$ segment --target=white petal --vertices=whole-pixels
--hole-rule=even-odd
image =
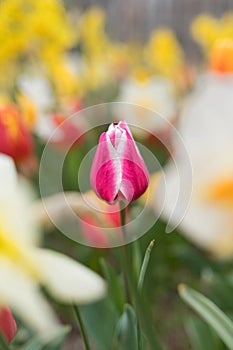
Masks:
[[[27,75],[21,75],[18,80],[19,87],[22,92],[32,101],[40,113],[40,111],[45,111],[49,109],[53,106],[54,102],[54,97],[48,80],[41,76],[31,75],[25,76]]]
[[[143,138],[144,132],[140,127],[145,127],[147,130],[158,131],[165,129],[168,127],[167,121],[171,121],[174,117],[176,113],[177,107],[171,82],[169,80],[162,78],[152,78],[144,83],[140,83],[132,79],[125,80],[121,87],[121,89],[118,98],[119,104],[116,104],[115,111],[116,115],[123,117],[127,123],[137,127],[133,129],[133,133]],[[155,111],[151,113],[149,110]],[[157,114],[161,114],[161,116]],[[125,102],[127,103],[120,103]]]
[[[0,303],[8,305],[30,328],[36,330],[43,338],[48,333],[56,331],[58,324],[56,317],[48,304],[39,291],[35,282],[31,278],[31,280],[18,268],[7,261],[2,259],[0,262]]]
[[[3,196],[7,195],[10,190],[10,193],[14,192],[15,189],[17,185],[17,174],[15,166],[12,158],[10,158],[10,157],[0,153],[0,199]]]
[[[0,196],[0,228],[3,234],[6,234],[13,239],[22,243],[31,244],[35,244],[38,240],[39,236],[39,232],[37,228],[36,220],[33,216],[31,212],[31,203],[32,195],[29,188],[25,183],[19,182],[15,186],[8,189],[5,194],[1,193]]]
[[[106,290],[106,286],[103,279],[95,273],[81,264],[62,254],[47,250],[37,249],[36,258],[40,267],[43,280],[42,282],[52,294],[55,297],[61,301],[71,303],[83,304],[92,302],[104,297]]]

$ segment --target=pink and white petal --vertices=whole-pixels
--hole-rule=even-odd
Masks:
[[[36,249],[36,258],[40,266],[41,274],[43,280],[42,282],[52,295],[59,300],[68,303],[84,304],[93,302],[104,297],[106,293],[106,285],[103,279],[98,275],[83,265],[64,255],[53,251],[43,249]]]
[[[147,169],[145,172],[145,168],[140,166],[133,161],[132,160],[124,159],[122,162],[123,173],[121,186],[120,188],[120,192],[123,196],[122,199],[128,202],[128,203],[136,200],[146,191],[149,182],[147,174]]]
[[[55,332],[58,328],[58,322],[56,317],[49,305],[43,297],[39,290],[35,281],[31,279],[18,268],[6,260],[0,260],[0,305],[8,305],[15,314],[20,318],[32,329],[37,332],[40,336],[44,338],[51,333]]]
[[[118,126],[126,132],[127,136],[127,138],[132,139],[130,140],[134,141],[133,137],[127,123],[124,121],[120,121],[118,124]]]
[[[117,168],[116,163],[118,159],[116,153],[109,137],[105,132],[100,137],[99,143],[97,148],[92,167],[90,176],[91,184],[93,189],[99,197],[109,203],[113,203],[117,195],[119,187],[119,182],[120,170]]]
[[[121,155],[122,161],[122,183],[120,189],[120,191],[128,202],[133,201],[137,199],[144,193],[148,186],[149,180],[149,173],[147,168],[143,160],[135,142],[127,125],[124,121],[119,123],[120,127],[125,130],[127,139],[123,154]]]

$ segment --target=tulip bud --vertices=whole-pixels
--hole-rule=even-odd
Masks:
[[[0,310],[0,332],[4,337],[9,344],[11,343],[15,336],[17,329],[16,323],[12,314],[9,308],[5,307]]]
[[[109,203],[112,204],[117,200],[122,200],[128,203],[136,200],[144,193],[148,186],[149,180],[149,174],[145,164],[141,156],[129,129],[127,125],[124,121],[120,121],[118,125],[111,124],[108,129],[108,131],[103,133],[100,137],[99,142],[91,170],[91,184],[97,196]]]

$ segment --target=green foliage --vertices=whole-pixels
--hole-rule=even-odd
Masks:
[[[182,299],[192,308],[211,326],[226,345],[232,350],[233,348],[233,323],[230,318],[229,318],[210,300],[198,292],[184,285],[179,285],[179,293]]]
[[[37,338],[36,337],[31,340],[19,350],[61,350],[63,344],[70,330],[70,328],[68,327],[60,327],[60,330],[53,335],[49,341],[43,342]]]
[[[113,341],[113,349],[116,350],[120,349],[123,350],[136,349],[134,350],[139,349],[138,338],[137,320],[134,309],[129,305],[127,303],[124,308],[124,311],[121,317],[118,322],[115,335]]]
[[[1,333],[0,334],[0,349],[3,350],[10,350],[10,347],[9,347]]]
[[[124,290],[123,285],[117,275],[106,261],[102,258],[101,260],[101,264],[103,272],[105,278],[108,283],[109,293],[108,291],[109,296],[111,299],[113,304],[116,308],[120,315],[121,314],[123,310],[125,296],[124,294]]]

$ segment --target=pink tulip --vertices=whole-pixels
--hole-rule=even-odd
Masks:
[[[116,200],[122,200],[128,203],[136,200],[144,193],[148,186],[149,178],[149,173],[136,145],[131,133],[127,125],[124,121],[120,121],[118,125],[111,124],[108,129],[108,131],[103,133],[100,137],[98,147],[94,159],[91,171],[91,184],[97,196],[112,205]]]
[[[5,307],[0,310],[0,332],[4,337],[8,343],[11,343],[15,336],[17,329],[16,323],[12,314],[9,308]]]

